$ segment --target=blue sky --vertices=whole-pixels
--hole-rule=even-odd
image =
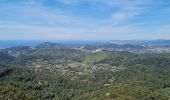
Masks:
[[[156,39],[170,39],[170,0],[0,0],[0,40],[124,40],[143,39],[147,40]]]

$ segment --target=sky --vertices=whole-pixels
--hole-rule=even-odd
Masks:
[[[134,40],[138,39],[142,40],[165,39],[170,39],[170,0],[0,0],[0,40]]]

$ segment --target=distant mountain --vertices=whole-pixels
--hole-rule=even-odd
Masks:
[[[153,46],[170,46],[170,40],[112,40],[114,41],[110,41],[110,43],[117,44],[127,44],[140,45]]]
[[[124,44],[115,44],[109,43],[105,43],[103,44],[89,45],[87,45],[83,48],[89,50],[93,50],[100,49],[110,51],[134,51],[141,50],[145,49],[145,47],[140,45]]]
[[[33,47],[25,46],[17,46],[4,49],[1,49],[0,52],[2,52],[5,54],[7,54],[13,56],[18,57],[18,55],[26,53],[31,52],[34,50],[38,50],[36,51],[47,49],[73,49],[83,51],[93,52],[100,51],[105,51],[103,50],[110,51],[127,51],[135,53],[169,53],[170,51],[170,40],[156,40],[152,41],[146,40],[117,40],[113,41],[107,41],[99,42],[93,43],[95,42],[89,43],[76,43],[78,44],[72,43],[74,44],[70,43],[70,44],[50,42],[44,42],[37,45]]]
[[[59,48],[64,48],[64,45],[59,43],[55,43],[46,42],[42,43],[36,46],[35,49],[45,49],[56,48],[61,49]]]

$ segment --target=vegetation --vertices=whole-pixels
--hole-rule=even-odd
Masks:
[[[58,44],[50,44],[46,43],[40,45],[33,49],[26,47],[17,47],[0,50],[0,99],[5,100],[34,100],[32,99],[44,100],[108,100],[166,100],[170,99],[170,58],[169,54],[136,54],[124,51],[102,51],[92,52],[76,49],[63,47],[63,45],[55,46]]]

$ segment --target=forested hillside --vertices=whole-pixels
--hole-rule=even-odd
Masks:
[[[66,46],[62,44],[45,43],[39,45],[34,48],[28,47],[23,46],[4,49],[0,50],[0,99],[5,100],[71,100],[139,100],[170,100],[170,54],[154,53],[151,54],[147,53],[133,53],[126,51],[100,50],[95,50],[93,51],[78,49],[72,46]]]

